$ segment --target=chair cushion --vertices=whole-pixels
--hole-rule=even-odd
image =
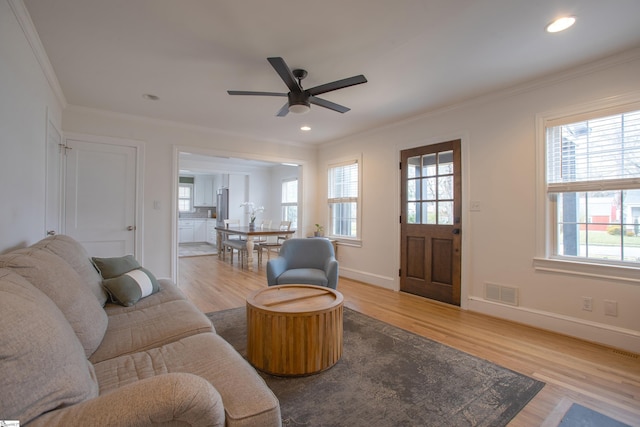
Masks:
[[[309,268],[299,268],[297,269],[288,270],[281,274],[277,279],[278,284],[308,284],[322,286],[327,286],[328,280],[324,270]]]
[[[0,269],[0,313],[2,313],[2,327],[0,327],[0,413],[3,419],[19,419],[21,424],[25,424],[45,412],[73,405],[98,396],[98,387],[93,366],[87,361],[84,350],[76,335],[60,310],[45,294],[29,283],[26,279],[7,269]]]
[[[26,248],[0,256],[0,267],[6,267],[23,277],[34,286],[47,295],[60,309],[78,337],[85,351],[87,357],[91,355],[101,343],[107,327],[108,320],[104,309],[88,286],[84,283],[76,271],[60,257],[45,249],[33,248]]]

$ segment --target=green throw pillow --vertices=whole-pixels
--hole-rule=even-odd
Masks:
[[[103,279],[111,279],[133,270],[141,267],[137,260],[131,255],[121,256],[123,257],[99,258],[95,257],[91,259],[102,276]]]
[[[146,269],[140,266],[133,256],[129,255],[123,257],[107,258],[92,258],[93,262],[101,273],[104,279],[102,284],[109,294],[111,298],[112,302],[120,304],[124,306],[131,306],[137,303],[140,299],[159,291],[158,281],[152,273]]]

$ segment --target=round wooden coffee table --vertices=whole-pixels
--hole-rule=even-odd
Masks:
[[[325,287],[306,285],[280,285],[266,288],[255,292],[247,298],[247,358],[252,365],[261,371],[280,376],[301,376],[320,372],[333,366],[341,357],[343,341],[343,297],[340,292]]]

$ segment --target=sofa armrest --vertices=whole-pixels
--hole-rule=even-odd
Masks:
[[[277,279],[283,272],[287,270],[287,260],[283,257],[279,257],[268,261],[267,264],[267,281],[269,286],[277,285]]]
[[[333,289],[337,289],[338,279],[339,273],[338,262],[335,257],[329,257],[326,262],[324,269],[326,273],[328,281],[327,286]]]
[[[100,426],[149,426],[177,421],[190,426],[225,426],[225,413],[221,397],[216,389],[205,379],[192,374],[182,373],[169,373],[141,380],[124,386],[93,399],[81,403],[44,414],[30,422],[29,427],[49,426],[93,425]]]

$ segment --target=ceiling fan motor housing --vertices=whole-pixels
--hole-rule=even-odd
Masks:
[[[306,91],[300,92],[288,92],[289,108],[290,112],[299,114],[308,112],[310,109],[310,105],[309,98],[310,94]]]

